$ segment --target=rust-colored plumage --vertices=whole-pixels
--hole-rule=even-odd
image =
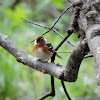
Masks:
[[[45,37],[41,36],[38,36],[35,41],[35,43],[33,47],[33,52],[36,57],[42,60],[46,60],[50,59],[53,53],[53,52],[48,49],[50,47],[46,46],[47,40],[43,38]],[[50,43],[50,42],[49,41],[49,43]]]

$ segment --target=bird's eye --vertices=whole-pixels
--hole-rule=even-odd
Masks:
[[[38,39],[37,42],[38,43],[45,40],[44,39],[43,37],[42,37]]]

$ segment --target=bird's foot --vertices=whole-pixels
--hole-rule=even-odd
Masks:
[[[58,63],[56,63],[56,66],[63,67]]]
[[[43,61],[41,59],[37,58],[36,57],[36,61]]]

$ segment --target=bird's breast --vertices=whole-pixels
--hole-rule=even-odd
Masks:
[[[34,50],[34,55],[38,58],[45,61],[51,58],[52,54],[53,53],[49,54],[47,53],[42,49],[44,48],[38,48]]]

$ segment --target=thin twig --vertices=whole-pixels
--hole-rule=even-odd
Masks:
[[[69,100],[71,100],[71,98],[68,93],[66,89],[65,85],[63,81],[61,81],[61,83],[63,87],[64,91],[67,96]]]
[[[84,58],[94,57],[93,56],[92,54],[88,54],[87,56],[86,54]]]
[[[66,40],[73,32],[73,30],[72,28],[69,32],[68,30],[68,33],[61,41],[57,46],[55,49],[56,52],[59,48]]]
[[[50,27],[47,27],[36,23],[26,19],[21,17],[21,19],[22,19],[30,23],[43,28],[47,28],[50,29]]]
[[[48,97],[51,96],[55,96],[55,89],[54,82],[54,78],[55,77],[51,76],[51,91],[46,94],[40,98],[36,100],[43,100]]]
[[[52,30],[57,23],[65,12],[70,9],[73,5],[72,3],[72,5],[65,9],[60,15],[56,21],[53,25],[53,26],[49,28],[49,30],[42,34],[42,36],[46,34],[47,33]],[[34,41],[33,39],[32,43]],[[23,19],[23,18],[22,17],[22,19]],[[31,23],[31,22],[30,21],[30,23]]]
[[[56,51],[54,52],[61,53],[72,53],[69,51]]]
[[[55,29],[53,29],[53,31],[63,38],[65,37],[63,36]],[[68,43],[74,47],[76,46],[70,42],[71,41],[66,40]]]
[[[67,8],[62,12],[57,20],[50,29],[43,34],[42,33],[42,37],[44,35],[54,28],[54,27],[60,19],[65,12],[70,9],[73,5],[73,4]]]
[[[21,17],[21,19],[22,19],[30,23],[35,25],[46,29],[50,29],[50,27],[44,26],[33,22],[29,20],[25,19]],[[56,29],[51,29],[61,37],[63,38],[65,37],[61,35]],[[74,47],[76,46],[70,42],[71,41],[66,40],[68,43]],[[34,41],[36,40],[32,40],[32,42]]]

